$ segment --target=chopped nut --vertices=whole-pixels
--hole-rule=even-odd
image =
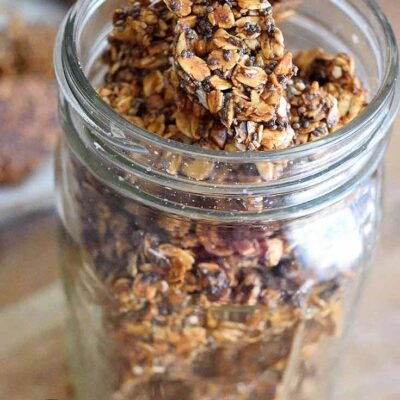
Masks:
[[[294,138],[295,134],[294,130],[290,126],[286,130],[280,131],[276,131],[265,129],[262,134],[261,144],[267,149],[270,150],[280,149],[287,148],[290,144]]]
[[[188,16],[191,12],[191,8],[193,4],[192,1],[188,0],[165,0],[165,2],[168,7],[171,11],[176,13],[178,16],[183,17]]]
[[[221,28],[227,29],[232,28],[235,24],[235,19],[230,7],[229,8],[228,4],[223,4],[225,5],[220,5],[216,6],[213,12],[209,14],[208,18],[211,24],[219,26]]]
[[[220,149],[224,149],[226,143],[228,138],[228,135],[227,128],[221,124],[214,124],[210,132],[210,138],[218,145]]]
[[[274,70],[275,74],[280,75],[290,75],[293,68],[292,55],[291,53],[286,53],[277,65]]]
[[[239,3],[240,8],[247,10],[260,10],[269,8],[271,5],[268,1],[260,0],[238,0],[238,5]]]
[[[168,283],[175,286],[182,285],[186,274],[192,267],[195,260],[190,252],[186,251],[174,246],[167,244],[159,246],[159,252],[170,260],[170,267],[167,278]]]
[[[210,69],[208,68],[207,63],[200,58],[196,56],[190,56],[188,57],[178,57],[178,62],[184,71],[194,79],[198,81],[202,81],[211,75]]]
[[[283,241],[280,239],[270,239],[266,241],[267,247],[266,256],[265,254],[266,260],[266,264],[270,267],[274,267],[278,265],[283,255],[284,250],[283,245]]]
[[[216,90],[210,91],[212,92],[207,93],[207,101],[208,109],[213,113],[217,113],[220,111],[224,104],[224,97],[221,91]]]
[[[223,79],[216,75],[214,75],[210,78],[210,82],[215,89],[222,91],[227,90],[232,88],[232,84],[227,80]]]
[[[204,161],[200,159],[196,159],[196,160],[184,162],[182,166],[182,172],[187,176],[193,179],[201,181],[207,179],[213,171],[214,167],[213,163],[209,161]]]
[[[256,67],[251,67],[237,66],[233,74],[233,78],[234,82],[237,81],[245,85],[255,88],[265,84],[268,78],[267,75],[263,69]]]
[[[208,60],[208,64],[209,68],[213,71],[217,70],[221,70],[225,72],[232,70],[238,62],[238,55],[235,51],[231,53],[229,59],[226,57],[224,57],[224,50],[215,50],[210,53]]]

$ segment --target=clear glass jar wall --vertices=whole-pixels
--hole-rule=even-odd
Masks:
[[[287,150],[261,153],[215,153],[164,140],[128,123],[106,106],[91,87],[100,83],[103,71],[96,61],[104,48],[111,25],[110,13],[125,2],[84,0],[70,14],[60,32],[56,53],[57,75],[60,87],[60,109],[64,135],[57,148],[57,202],[63,227],[60,239],[64,279],[70,309],[69,328],[71,364],[77,397],[82,400],[223,400],[322,400],[330,397],[332,372],[367,268],[372,258],[379,227],[381,203],[381,162],[398,104],[397,75],[397,50],[389,24],[373,1],[333,1],[307,0],[284,26],[289,49],[322,47],[330,51],[345,50],[357,58],[359,73],[369,88],[371,103],[365,112],[341,131],[318,141]]]

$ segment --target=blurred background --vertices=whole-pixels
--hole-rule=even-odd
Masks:
[[[58,26],[72,1],[64,0],[0,0],[0,399],[17,400],[71,399],[71,391],[68,382],[64,348],[64,304],[57,259],[57,225],[54,208],[52,162],[52,150],[58,134],[57,115],[57,98],[52,65],[52,50]],[[400,260],[400,205],[400,117],[394,125],[392,140],[386,159],[385,212],[380,247],[362,299],[341,367],[336,390],[338,400],[400,400],[400,347],[398,343],[400,336],[400,269],[397,264]],[[378,0],[394,25],[397,37],[400,41],[400,0]]]

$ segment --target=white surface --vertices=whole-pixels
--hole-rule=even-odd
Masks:
[[[26,18],[31,21],[37,21],[54,23],[61,21],[67,9],[62,3],[61,1],[51,0],[0,0],[0,13],[9,12],[17,12]],[[4,24],[5,19],[0,14],[0,19]]]

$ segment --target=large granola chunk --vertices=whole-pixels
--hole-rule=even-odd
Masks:
[[[237,2],[207,1],[200,0],[177,3],[165,0],[166,4],[177,16],[176,40],[174,47],[173,70],[177,75],[183,95],[200,104],[220,121],[227,129],[229,150],[270,150],[288,147],[293,140],[294,132],[290,125],[288,106],[285,96],[285,90],[287,83],[296,72],[291,53],[286,51],[282,33],[275,23],[272,12],[272,6],[268,1],[252,0],[241,0]]]

